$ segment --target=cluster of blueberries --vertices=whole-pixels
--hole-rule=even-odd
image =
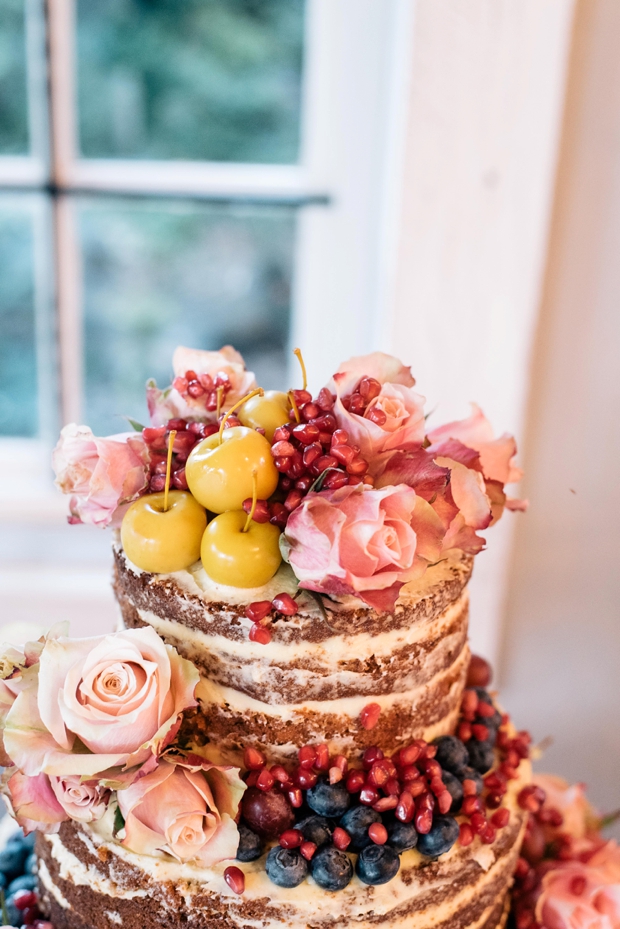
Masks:
[[[34,892],[37,886],[37,864],[34,849],[35,833],[25,836],[20,830],[10,837],[0,852],[0,888],[4,894],[6,913],[9,926],[20,927],[24,922],[22,908],[16,906],[16,898],[19,903],[19,895],[24,896],[23,891]]]
[[[493,717],[481,720],[489,729],[489,739],[483,743],[472,739],[466,744],[454,736],[439,737],[434,743],[437,747],[436,761],[442,766],[442,781],[454,800],[447,815],[435,815],[430,831],[425,834],[418,833],[413,823],[400,822],[391,811],[381,814],[363,804],[351,806],[352,797],[342,782],[331,785],[325,776],[305,792],[305,803],[298,812],[299,819],[294,828],[300,831],[306,840],[315,844],[318,849],[308,862],[297,849],[284,848],[278,845],[271,848],[266,858],[266,872],[272,882],[281,887],[292,888],[302,883],[309,873],[321,888],[328,891],[344,890],[352,878],[354,870],[360,880],[369,885],[384,884],[394,878],[400,867],[400,854],[414,848],[429,859],[435,859],[449,851],[459,837],[459,826],[453,814],[459,812],[463,799],[463,780],[474,781],[479,796],[484,787],[482,777],[494,764],[494,747],[501,718],[497,710]],[[243,862],[254,861],[263,854],[263,844],[260,838],[242,822],[239,827],[240,837],[237,859]],[[334,831],[337,826],[346,831],[352,841],[346,851],[358,853],[354,868],[350,855],[335,846],[332,841]],[[387,832],[386,844],[375,844],[368,832],[373,823],[383,823]],[[476,688],[480,699],[492,705],[491,696],[481,688]]]

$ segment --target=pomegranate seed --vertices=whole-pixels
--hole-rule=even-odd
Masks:
[[[351,837],[342,827],[335,827],[332,838],[333,843],[338,849],[344,850],[351,844]]]
[[[277,441],[271,448],[272,457],[277,458],[291,457],[295,454],[296,448],[288,441]]]
[[[186,378],[180,377],[178,376],[173,379],[171,386],[176,390],[183,395],[187,392],[188,382]]]
[[[477,692],[472,689],[466,689],[463,693],[461,705],[461,709],[464,711],[468,711],[475,712],[479,699]]]
[[[475,724],[475,723],[471,725],[472,734],[474,738],[478,741],[482,742],[487,740],[489,736],[489,731],[488,727],[482,724]]]
[[[274,432],[273,439],[274,443],[282,441],[286,441],[288,442],[292,433],[292,427],[285,425],[283,425],[276,428]]]
[[[286,526],[287,519],[289,514],[285,507],[280,502],[275,502],[271,504],[271,512],[270,523],[275,525],[282,529]]]
[[[321,743],[315,747],[316,754],[316,758],[314,766],[317,771],[325,771],[329,770],[330,764],[329,750],[326,743]]]
[[[293,481],[288,477],[281,476],[279,479],[278,488],[283,491],[289,491],[293,485]]]
[[[505,792],[506,788],[506,781],[502,774],[498,771],[489,773],[484,779],[484,784],[487,789],[498,792],[502,791]]]
[[[302,503],[303,495],[301,491],[295,488],[289,492],[284,502],[285,507],[290,513]]]
[[[305,446],[309,446],[318,440],[320,432],[321,431],[317,425],[309,423],[296,426],[293,430],[293,436]]]
[[[403,766],[413,765],[417,761],[421,754],[421,749],[419,745],[415,744],[412,744],[400,750],[399,755],[399,764]]]
[[[282,614],[290,616],[295,615],[298,611],[298,606],[294,599],[287,593],[284,592],[277,595],[272,601],[273,609]]]
[[[378,791],[371,785],[366,784],[361,788],[359,800],[362,804],[371,806],[379,800],[380,796]]]
[[[535,794],[535,787],[531,785],[522,789],[519,793],[517,799],[519,806],[523,809],[533,813],[537,812],[541,806],[541,802]]]
[[[271,630],[256,623],[250,628],[249,637],[250,641],[252,641],[262,645],[266,645],[270,643],[272,638]]]
[[[493,825],[489,823],[481,834],[481,839],[483,843],[487,844],[491,844],[495,841],[497,833]]]
[[[296,403],[298,407],[312,401],[312,397],[310,393],[306,390],[293,390],[292,392]]]
[[[300,848],[300,853],[306,860],[310,861],[315,853],[317,849],[317,845],[310,841],[302,841]]]
[[[286,474],[289,470],[291,466],[291,459],[288,457],[279,457],[274,459],[274,464],[277,470],[282,473]]]
[[[306,469],[303,463],[303,455],[299,452],[295,452],[295,455],[291,457],[288,470],[288,474],[291,479],[296,480],[300,478],[306,474]]]
[[[367,730],[373,729],[377,724],[381,711],[380,705],[376,703],[371,703],[363,708],[360,715],[360,721],[362,726]]]
[[[282,785],[291,785],[291,780],[289,775],[285,768],[281,765],[274,765],[270,768],[270,772],[276,781]]]
[[[486,806],[492,809],[496,809],[501,806],[502,801],[503,797],[502,794],[494,793],[489,793],[486,798]]]
[[[432,812],[429,810],[420,810],[415,813],[414,822],[416,831],[421,834],[427,834],[432,829]]]
[[[275,783],[275,779],[269,770],[263,767],[259,774],[256,783],[257,788],[263,791],[267,791],[271,789]]]
[[[33,891],[23,890],[18,890],[13,896],[13,902],[16,908],[21,911],[30,908],[36,907],[38,900],[37,894]]]
[[[298,788],[295,788],[287,791],[287,795],[289,802],[293,808],[300,808],[303,803],[303,797],[302,790]]]
[[[463,847],[467,847],[472,843],[474,838],[474,834],[472,829],[470,825],[466,823],[462,823],[459,828],[459,844]]]
[[[383,787],[389,778],[389,773],[385,765],[380,761],[374,763],[368,774],[367,781],[370,785],[377,787]]]
[[[561,812],[554,808],[549,810],[550,816],[550,824],[555,827],[558,828],[562,826],[564,822],[564,818]]]
[[[513,780],[518,778],[518,774],[517,770],[506,762],[502,762],[499,769],[505,777],[509,780]]]
[[[463,798],[462,809],[463,815],[470,816],[477,812],[483,812],[483,804],[481,799],[476,796],[468,796]]]
[[[348,433],[344,430],[340,429],[336,429],[331,437],[331,446],[338,445],[344,445],[348,444],[349,440]]]
[[[266,761],[265,756],[258,750],[252,747],[249,747],[245,749],[243,757],[244,767],[250,770],[260,770],[265,767]]]
[[[470,818],[471,826],[475,834],[482,835],[482,833],[488,824],[487,820],[483,813],[479,812],[474,812]]]
[[[330,454],[341,463],[346,465],[350,463],[356,456],[354,449],[347,445],[336,445],[331,448]]]
[[[333,760],[333,765],[337,767],[341,770],[343,774],[346,774],[348,770],[348,761],[344,755],[337,755]]]
[[[333,409],[335,399],[334,397],[327,388],[322,388],[314,402],[322,411],[327,412]]]
[[[437,797],[446,790],[445,786],[441,778],[433,775],[429,786],[433,794]]]
[[[466,722],[460,722],[457,728],[457,737],[462,741],[466,743],[471,739],[472,735],[472,729],[470,724]]]
[[[188,384],[187,393],[193,398],[198,398],[204,395],[206,391],[198,381],[193,381]]]
[[[400,821],[405,822],[409,822],[413,819],[415,812],[415,804],[412,795],[409,791],[403,791],[400,796],[398,803],[395,809],[395,817]]]
[[[343,773],[339,767],[334,766],[329,769],[329,783],[333,785],[333,784],[337,783],[343,779]]]
[[[376,812],[385,812],[389,810],[395,809],[398,805],[399,800],[398,796],[395,794],[381,798],[371,806]]]
[[[330,471],[324,480],[323,487],[329,489],[337,489],[350,482],[345,472],[339,470],[335,471]]]
[[[304,840],[303,834],[298,829],[287,829],[279,836],[279,843],[281,847],[289,849],[298,848]]]
[[[255,771],[251,771],[248,775],[244,775],[244,779],[248,787],[256,786],[256,781],[258,777],[259,771]]]
[[[443,772],[439,763],[435,760],[431,758],[425,758],[420,761],[418,766],[424,771],[427,776],[441,778]]]
[[[164,490],[165,486],[165,475],[161,474],[157,474],[152,477],[150,481],[149,488],[152,492],[160,492]]]
[[[437,796],[437,803],[441,814],[445,814],[448,813],[452,805],[453,799],[451,795],[447,789],[443,789],[445,790]]]
[[[257,500],[252,519],[258,523],[265,523],[269,521],[271,515],[268,502],[265,500]],[[251,498],[247,498],[242,504],[244,511],[249,514],[252,509],[253,502]]]
[[[374,844],[383,845],[387,842],[388,835],[386,827],[381,823],[372,823],[368,829],[368,835]]]
[[[385,412],[380,408],[375,406],[367,409],[364,415],[368,419],[372,422],[379,426],[383,426],[387,420],[387,416]]]
[[[428,791],[419,796],[416,802],[416,810],[430,810],[431,812],[434,810],[436,803],[434,796]]]
[[[534,919],[534,914],[529,910],[520,910],[515,917],[515,921],[516,929],[533,929],[535,920]]]
[[[242,870],[235,866],[229,866],[224,871],[224,878],[228,886],[232,889],[234,893],[240,895],[244,893],[245,887],[245,876]]]
[[[368,469],[368,464],[362,457],[356,457],[346,465],[346,470],[350,475],[357,476],[363,476]]]
[[[262,601],[256,601],[251,603],[245,608],[245,616],[255,623],[259,622],[271,613],[272,607],[271,601],[264,600]]]
[[[500,808],[495,812],[491,818],[491,822],[495,827],[500,828],[504,828],[508,823],[510,819],[510,813],[508,809],[504,808]]]
[[[30,929],[34,921],[39,916],[38,906],[28,907],[21,911],[21,918],[23,921],[22,925],[27,926],[27,929]]]
[[[308,492],[312,483],[311,477],[306,476],[295,481],[295,487],[299,490],[301,490],[304,494]]]
[[[325,444],[331,445],[331,436],[337,428],[337,421],[333,413],[327,412],[320,415],[313,419],[313,424],[319,429],[321,434],[326,434],[327,438]]]
[[[397,777],[392,776],[387,781],[384,788],[384,792],[389,795],[394,795],[398,796],[401,791],[401,786],[399,781]]]
[[[303,454],[303,464],[308,468],[320,457],[323,455],[323,447],[317,442],[305,447]]]
[[[346,788],[349,793],[358,793],[364,785],[365,781],[364,772],[357,770],[349,772],[346,783]]]
[[[329,468],[335,468],[339,463],[336,458],[330,455],[322,455],[313,462],[310,469],[313,474],[317,476],[319,475]]]
[[[36,919],[32,925],[34,929],[54,929],[54,925],[50,921],[38,919]]]
[[[309,745],[306,745],[299,749],[298,755],[300,767],[310,769],[313,767],[316,759],[316,752],[313,746]]]
[[[477,783],[473,780],[467,778],[462,781],[464,797],[476,796],[478,791]]]
[[[418,780],[421,776],[420,770],[414,765],[410,765],[406,767],[401,769],[400,775],[400,779],[405,782],[408,783],[412,781]]]
[[[485,718],[489,718],[495,715],[495,711],[494,707],[487,703],[483,701],[479,701],[478,703],[476,712],[478,716]]]
[[[312,420],[316,419],[320,414],[321,412],[318,406],[314,403],[310,401],[302,406],[300,409],[301,414],[306,423],[308,423]]]
[[[381,385],[379,381],[374,378],[366,376],[361,379],[357,387],[357,390],[363,399],[368,403],[377,398],[381,392]]]
[[[172,485],[177,489],[182,490],[187,490],[188,486],[185,472],[185,468],[182,468],[172,473],[171,481]]]
[[[347,398],[342,399],[343,406],[350,412],[358,415],[362,414],[366,405],[363,399],[359,393],[353,393]]]
[[[306,790],[314,786],[317,782],[318,776],[314,771],[302,768],[298,768],[293,773],[293,782],[301,789]]]
[[[406,785],[407,789],[415,799],[425,793],[427,788],[424,780],[421,778],[416,781],[410,782]]]

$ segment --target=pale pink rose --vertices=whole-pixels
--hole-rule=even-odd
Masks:
[[[74,523],[87,523],[101,527],[110,525],[119,526],[128,505],[148,488],[148,456],[143,437],[136,433],[124,433],[103,438],[95,437],[89,427],[70,424],[62,429],[58,443],[52,454],[52,465],[56,475],[56,484],[63,493],[71,495],[70,506],[71,516],[70,521]]]
[[[286,541],[290,549],[288,557],[301,587],[334,595],[354,594],[380,609],[391,609],[402,584],[422,575],[428,563],[438,559],[444,530],[439,518],[427,502],[408,486],[401,484],[376,490],[361,485],[344,487],[331,491],[308,494],[289,518],[285,532]]]
[[[5,784],[5,794],[11,813],[26,833],[37,831],[48,833],[53,833],[57,832],[61,823],[69,818],[67,812],[58,801],[50,783],[48,776],[44,774],[29,777],[12,768],[13,772]]]
[[[560,864],[543,876],[541,892],[536,905],[536,919],[547,929],[620,929],[620,865],[616,843],[610,841],[587,863],[572,861]]]
[[[194,371],[198,376],[207,374],[214,382],[218,376],[223,376],[225,383],[229,385],[223,396],[221,411],[226,411],[256,386],[254,372],[246,371],[243,357],[232,346],[225,346],[218,351],[208,351],[178,346],[173,355],[173,368],[175,377],[183,378],[188,370]],[[177,390],[174,385],[161,391],[154,382],[148,382],[147,387],[147,403],[152,426],[163,426],[172,418],[183,418],[187,420],[203,420],[216,422],[216,410],[206,409],[207,393],[197,398],[184,395]]]
[[[561,777],[551,774],[535,773],[533,782],[545,791],[546,797],[544,807],[558,810],[562,814],[564,821],[561,830],[576,839],[585,838],[587,832],[591,831],[596,819],[595,814],[585,795],[585,785],[580,783],[571,785]]]
[[[95,781],[83,781],[77,774],[63,777],[50,776],[50,786],[60,805],[71,819],[82,822],[93,822],[101,818],[107,807],[110,795],[110,791]]]
[[[24,774],[35,775],[42,772],[58,776],[79,775],[88,778],[114,767],[139,765],[163,749],[174,733],[181,713],[187,708],[196,705],[194,692],[200,676],[193,664],[180,656],[172,646],[166,646],[150,626],[94,638],[73,640],[62,638],[46,642],[38,664],[23,672],[24,686],[5,718],[4,746],[12,761]]]
[[[207,867],[224,860],[235,859],[239,841],[236,819],[245,784],[240,777],[238,768],[212,765],[193,756],[182,762],[163,757],[153,772],[137,779],[131,786],[118,792],[117,797],[120,809],[125,821],[125,834],[123,845],[136,853],[152,855],[159,851],[164,852],[181,861],[195,861]]]
[[[341,365],[327,387],[337,395],[333,411],[339,426],[347,432],[351,443],[359,446],[362,455],[371,465],[370,471],[374,474],[374,458],[383,452],[421,445],[424,439],[424,398],[411,389],[415,382],[408,367],[392,356],[379,352],[353,358]],[[363,377],[373,378],[382,385],[380,394],[370,402],[362,416],[345,410],[342,400],[353,392]],[[382,426],[372,420],[373,411],[381,411],[386,417]]]
[[[479,453],[482,470],[486,479],[497,481],[503,484],[517,482],[522,479],[523,473],[514,463],[517,449],[514,437],[506,433],[496,439],[493,429],[480,407],[472,403],[472,415],[466,419],[449,423],[428,432],[428,438],[433,447],[452,439],[456,440]]]

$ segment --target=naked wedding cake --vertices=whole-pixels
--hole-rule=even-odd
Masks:
[[[526,506],[506,495],[505,485],[520,479],[512,436],[496,437],[479,407],[467,419],[430,429],[410,369],[379,352],[347,361],[314,397],[304,385],[287,393],[261,390],[236,351],[227,347],[218,352],[177,348],[171,387],[146,386],[150,425],[101,439],[84,426],[66,425],[53,456],[58,486],[70,496],[70,522],[112,527],[118,629],[106,636],[73,640],[62,625],[22,649],[4,648],[0,670],[0,711],[5,795],[20,826],[37,833],[39,897],[21,898],[27,924],[64,929],[251,927],[495,929],[506,924],[515,872],[519,890],[518,929],[536,926],[531,879],[520,848],[538,822],[558,829],[563,816],[546,810],[544,790],[532,782],[528,733],[517,732],[490,690],[490,668],[468,650],[468,582],[484,531],[507,510]]]

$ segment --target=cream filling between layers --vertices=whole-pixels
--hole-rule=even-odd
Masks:
[[[172,882],[191,908],[193,894],[209,892],[226,899],[232,914],[244,901],[267,899],[272,905],[283,909],[281,919],[253,921],[243,914],[243,924],[261,929],[300,925],[299,920],[329,921],[341,914],[355,922],[356,929],[376,929],[377,917],[389,918],[392,911],[425,894],[432,895],[452,886],[450,874],[438,881],[421,883],[415,879],[415,871],[426,861],[414,850],[401,855],[401,870],[393,880],[384,885],[369,887],[354,876],[348,887],[336,894],[324,891],[309,877],[298,888],[288,889],[278,887],[271,882],[264,871],[264,857],[250,864],[234,863],[246,873],[246,888],[242,898],[237,897],[223,880],[223,871],[229,861],[209,869],[175,861],[165,856],[139,855],[124,848],[112,839],[113,813],[110,809],[99,823],[80,827],[79,835],[89,852],[96,856],[98,847],[104,846],[114,855],[158,883]],[[483,846],[477,837],[464,856],[479,863],[480,871],[477,881],[443,902],[431,905],[426,910],[389,919],[392,929],[425,929],[455,917],[473,899],[491,885],[504,867],[513,850],[497,860],[493,846]],[[104,876],[92,865],[84,864],[64,846],[58,834],[45,837],[58,864],[61,877],[77,885],[88,886],[98,893],[118,899],[153,897],[153,888],[120,887],[120,882],[128,883],[128,877],[119,872],[119,883]],[[524,764],[521,778],[510,786],[506,803],[513,812],[517,808],[516,795],[529,777],[529,765]],[[463,851],[458,845],[439,859],[442,864],[454,864],[455,873],[463,861]],[[46,868],[41,875],[43,884],[53,893],[57,891]],[[482,925],[492,908],[493,903],[472,927]],[[165,906],[163,893],[157,905]]]

